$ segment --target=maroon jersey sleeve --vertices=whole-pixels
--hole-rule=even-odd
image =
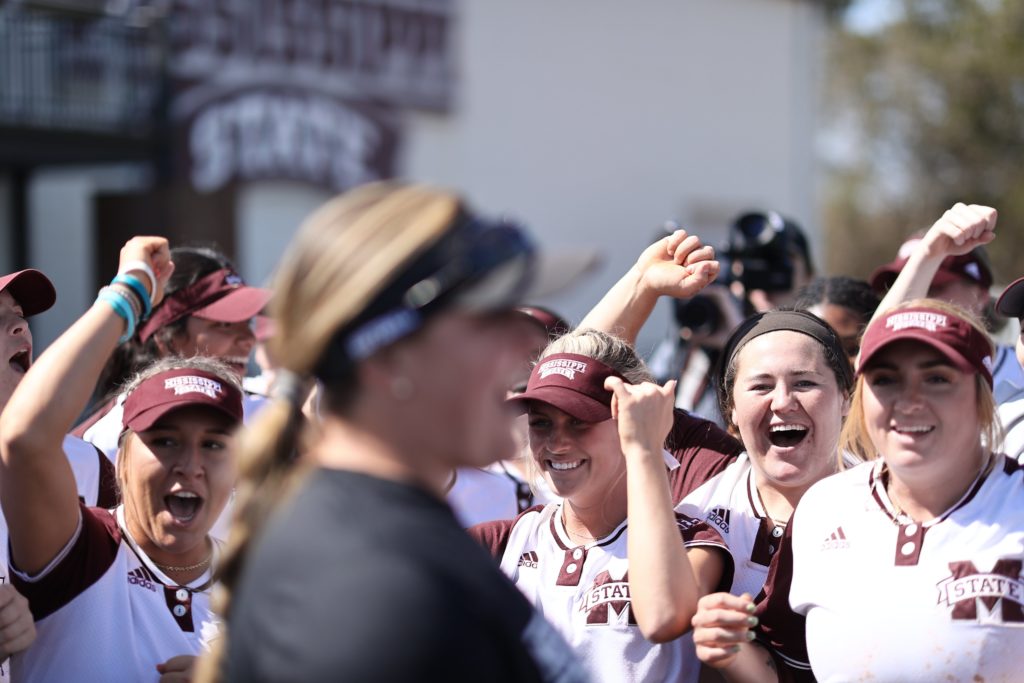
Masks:
[[[34,619],[38,621],[61,608],[83,592],[103,576],[115,560],[121,540],[121,532],[112,513],[106,510],[80,505],[82,524],[79,534],[72,544],[62,551],[63,555],[39,580],[24,580],[16,571],[11,574],[12,580],[18,591],[28,599]]]
[[[717,529],[709,525],[703,520],[676,512],[676,518],[684,543],[688,547],[704,547],[713,549],[722,558],[723,564],[722,576],[713,592],[727,592],[733,581],[735,569],[734,560],[726,542]]]
[[[500,561],[505,551],[511,531],[521,518],[528,513],[537,512],[543,509],[544,505],[536,505],[525,510],[513,519],[490,521],[475,525],[467,529],[467,533],[486,549],[496,559]]]
[[[666,440],[666,448],[681,465],[668,473],[674,502],[678,503],[688,494],[725,469],[743,450],[742,444],[711,421],[695,417],[685,411],[676,409],[673,427]]]
[[[765,585],[758,599],[755,615],[759,620],[757,640],[767,647],[777,665],[781,681],[814,681],[806,648],[805,617],[790,608],[789,595],[793,571],[792,538],[792,519],[781,540],[779,550],[771,562]]]

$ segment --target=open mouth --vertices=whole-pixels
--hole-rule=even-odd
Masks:
[[[176,522],[185,523],[191,522],[195,518],[203,503],[203,499],[198,495],[192,492],[184,491],[180,491],[164,497],[166,507]]]
[[[807,427],[800,425],[793,425],[784,424],[780,425],[771,425],[768,437],[770,443],[774,446],[782,448],[788,448],[793,447],[800,443],[807,435],[809,431]]]
[[[24,374],[27,371],[31,364],[31,353],[30,349],[22,349],[12,356],[9,360],[9,364],[11,368],[20,374]]]

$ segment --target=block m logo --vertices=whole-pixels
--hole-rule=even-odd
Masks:
[[[980,572],[972,562],[968,561],[948,563],[952,575],[938,584],[938,604],[952,606],[951,616],[955,620],[978,620],[978,603],[983,606],[987,616],[1009,623],[1024,623],[1024,582],[1021,577],[1022,559],[999,559],[988,573]],[[998,603],[1000,608],[997,614],[995,610]]]

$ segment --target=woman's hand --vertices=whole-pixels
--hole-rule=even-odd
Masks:
[[[0,661],[4,660],[13,654],[26,649],[34,642],[36,635],[34,620],[29,608],[28,600],[19,593],[12,584],[0,584]]]
[[[147,273],[137,268],[131,268],[132,263],[142,262],[148,265],[152,270],[157,286],[155,292],[150,291],[151,305],[156,306],[162,299],[167,282],[173,272],[174,265],[171,260],[169,244],[167,238],[156,236],[136,236],[125,243],[120,252],[118,272],[127,272],[135,274],[147,289],[151,289],[151,283]]]
[[[677,298],[689,298],[697,294],[718,276],[720,265],[711,246],[703,245],[699,237],[680,229],[659,240],[643,251],[636,264],[642,286],[649,292]]]
[[[697,612],[692,621],[694,641],[698,658],[705,664],[714,668],[723,668],[731,665],[744,644],[753,640],[754,633],[751,629],[757,625],[757,618],[753,617],[754,605],[749,594],[735,596],[728,593],[712,593],[699,599]]]
[[[173,657],[164,663],[156,665],[157,670],[160,674],[159,683],[189,683],[192,679],[194,668],[197,658],[191,655],[180,655]]]
[[[672,380],[663,386],[648,382],[636,385],[628,384],[618,377],[610,377],[605,380],[605,389],[613,393],[611,405],[612,416],[617,422],[620,442],[623,453],[628,454],[639,447],[648,452],[660,454],[665,440],[673,424],[673,412],[676,381]]]
[[[991,242],[995,237],[995,228],[998,214],[994,208],[978,205],[966,205],[958,202],[933,224],[922,239],[917,249],[924,249],[926,256],[941,258],[951,255],[965,255],[978,246]]]

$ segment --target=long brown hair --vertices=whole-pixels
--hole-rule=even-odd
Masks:
[[[251,542],[259,535],[269,514],[291,492],[305,469],[296,454],[300,443],[309,431],[302,417],[302,392],[294,389],[309,382],[337,331],[358,317],[404,265],[444,234],[463,209],[457,196],[425,187],[394,183],[376,183],[355,189],[328,202],[307,219],[283,259],[273,284],[274,296],[270,308],[277,329],[269,344],[270,353],[281,362],[279,375],[290,388],[271,400],[252,426],[243,431],[238,454],[240,475],[233,523],[225,556],[219,571],[220,584],[213,603],[230,624],[231,598]],[[359,390],[354,371],[345,376],[333,374],[329,381],[321,384],[321,411],[344,417]],[[215,643],[213,655],[202,659],[196,671],[196,682],[217,681],[227,638],[224,633]]]

